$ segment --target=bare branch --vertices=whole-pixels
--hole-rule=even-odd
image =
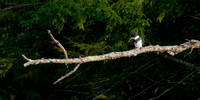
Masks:
[[[1,10],[0,8],[0,12],[2,12],[13,9],[22,7],[29,6],[39,5],[47,3],[48,2],[43,2],[41,3],[36,3],[24,4],[20,5],[12,4],[9,5],[14,5],[16,6],[12,6]],[[10,4],[6,4],[4,5],[8,5]]]
[[[200,20],[200,18],[195,16],[191,16],[193,15],[189,16],[195,19]]]
[[[23,54],[22,56],[25,60],[30,61],[32,60],[30,59],[29,59]]]
[[[153,52],[162,52],[160,53],[166,52],[173,56],[187,49],[189,49],[200,48],[200,41],[196,40],[188,40],[188,42],[183,43],[183,44],[171,46],[158,46],[160,45],[141,47],[143,48],[138,48],[126,51],[118,52],[112,52],[107,54],[94,56],[82,57],[81,56],[78,58],[68,58],[67,52],[60,42],[54,38],[50,30],[48,30],[48,34],[49,33],[52,40],[61,48],[64,53],[65,57],[65,59],[43,59],[45,58],[33,60],[28,58],[24,55],[22,55],[24,59],[28,61],[24,65],[24,67],[31,65],[43,64],[50,63],[70,64],[78,64],[73,70],[68,73],[67,73],[52,84],[55,84],[59,82],[65,78],[71,75],[72,74],[79,68],[80,64],[85,63],[97,61],[107,60],[111,59],[115,59],[123,57],[127,57],[136,56],[139,54]],[[187,63],[183,63],[188,66],[192,66],[191,65]],[[179,61],[181,60],[178,61],[182,63],[184,62]],[[175,59],[176,61],[178,60],[176,59]]]
[[[196,72],[197,71],[194,71],[192,72],[185,77],[177,83],[172,86],[166,90],[156,97],[155,98],[151,98],[150,100],[154,100],[159,98],[163,95],[169,91],[173,88],[181,83],[186,79]]]
[[[67,51],[65,49],[59,41],[54,38],[50,30],[48,30],[48,32],[50,35],[52,40],[61,48],[64,53],[66,59],[68,59]]]
[[[53,83],[54,84],[58,83],[59,82],[65,78],[71,75],[72,74],[79,68],[80,64],[78,64],[73,70],[63,76]]]
[[[159,58],[156,58],[148,62],[142,66],[140,67],[136,70],[135,71],[130,73],[121,79],[114,83],[113,84],[113,85],[109,87],[111,88],[109,88],[102,93],[95,97],[93,100],[95,100],[101,96],[102,95],[109,91],[116,85],[131,75],[138,73],[138,71],[139,71],[143,68],[149,64],[153,62]],[[149,68],[153,66],[155,64],[151,64],[151,65],[148,66],[150,67],[147,67],[147,70]],[[144,69],[146,70],[146,68]],[[142,71],[144,71],[143,69]]]
[[[23,54],[22,53],[22,57],[26,60],[30,62],[32,61],[32,60],[28,58]],[[25,62],[24,66],[26,67],[27,66]]]
[[[196,40],[191,42],[186,42],[180,45],[168,46],[161,46],[157,45],[153,46],[148,46],[140,48],[138,48],[126,51],[118,52],[113,52],[106,54],[94,56],[83,57],[81,58],[77,58],[59,59],[38,59],[29,61],[23,65],[27,65],[24,67],[31,65],[43,64],[50,63],[70,64],[78,63],[77,64],[81,63],[85,63],[97,61],[107,60],[111,59],[115,59],[125,57],[137,56],[139,54],[153,52],[166,52],[173,56],[185,50],[195,48],[200,48],[200,41]]]
[[[130,97],[128,100],[130,100],[139,95],[140,95],[151,88],[159,83],[161,81],[163,80],[161,80],[158,82],[156,82],[147,88],[143,90],[139,93],[135,94],[135,95]]]
[[[0,3],[0,6],[5,6],[3,5],[8,6],[16,6],[18,4],[16,3]]]
[[[170,60],[178,63],[188,67],[189,68],[193,69],[198,70],[200,69],[200,66],[196,66],[196,65],[182,60],[172,56],[165,54],[160,54],[162,57]]]

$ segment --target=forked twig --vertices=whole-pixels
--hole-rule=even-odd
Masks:
[[[160,45],[146,46],[141,48],[137,48],[125,51],[119,52],[113,52],[101,55],[91,56],[75,58],[61,59],[38,59],[29,61],[24,64],[25,67],[31,65],[43,64],[50,63],[70,64],[74,64],[85,63],[99,61],[114,59],[125,57],[137,56],[137,55],[145,53],[154,52],[162,52],[160,53],[166,52],[171,55],[173,56],[179,53],[188,49],[195,48],[200,48],[200,41],[196,40],[191,40],[193,41],[186,42],[182,44],[178,45],[170,46],[158,46]]]
[[[65,75],[60,78],[56,81],[53,83],[55,84],[59,82],[65,78],[72,74],[79,68],[80,64],[85,63],[97,61],[101,61],[105,60],[114,59],[125,57],[137,56],[139,54],[153,52],[166,52],[173,56],[185,50],[189,49],[200,48],[200,41],[196,40],[189,40],[189,41],[179,45],[169,46],[160,46],[158,45],[142,47],[143,48],[136,48],[131,50],[119,52],[113,52],[101,55],[91,56],[86,57],[72,58],[68,58],[67,52],[60,42],[54,38],[50,30],[48,30],[48,34],[49,33],[51,38],[62,50],[65,56],[65,59],[43,59],[45,58],[33,60],[28,58],[24,55],[22,55],[24,59],[28,61],[24,65],[24,67],[31,65],[36,65],[41,64],[52,63],[69,64],[78,64],[74,69]]]
[[[58,83],[59,82],[65,78],[71,75],[72,74],[79,68],[80,64],[78,64],[75,68],[68,73],[67,73],[63,76],[58,79],[58,80],[53,83],[54,84]]]

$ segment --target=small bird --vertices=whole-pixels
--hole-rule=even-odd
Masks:
[[[129,40],[128,42],[130,42],[132,39],[135,47],[136,48],[141,48],[142,47],[144,43],[143,44],[143,40],[138,34],[138,32],[133,32],[132,36]]]

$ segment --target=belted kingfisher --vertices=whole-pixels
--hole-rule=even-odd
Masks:
[[[141,48],[143,45],[143,40],[138,34],[138,32],[133,32],[132,36],[129,40],[128,42],[130,42],[132,39],[135,47],[136,48]]]

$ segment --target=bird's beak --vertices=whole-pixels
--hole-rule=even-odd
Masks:
[[[135,38],[131,37],[128,41],[129,42],[133,39]]]

